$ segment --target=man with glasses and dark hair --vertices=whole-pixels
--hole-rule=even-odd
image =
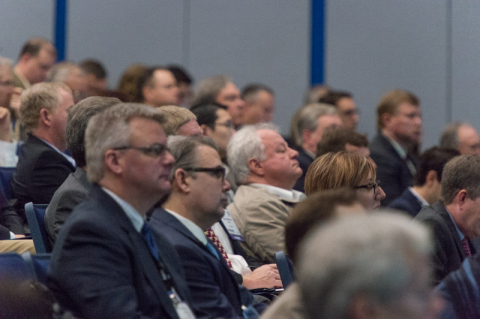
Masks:
[[[225,170],[223,166],[215,144],[212,139],[205,137],[188,137],[178,136],[169,138],[169,148],[175,160],[170,179],[172,186],[172,192],[162,208],[155,211],[150,220],[150,224],[154,232],[164,235],[175,247],[180,257],[186,276],[198,317],[225,318],[242,318],[245,309],[261,312],[265,306],[254,301],[253,296],[246,288],[238,284],[230,268],[229,261],[224,250],[217,248],[214,242],[207,238],[206,232],[223,217],[227,199],[226,193],[231,185],[225,180]]]

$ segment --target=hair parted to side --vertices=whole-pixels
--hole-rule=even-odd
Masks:
[[[332,105],[317,103],[313,103],[304,106],[299,109],[295,114],[292,119],[291,126],[291,138],[293,143],[298,147],[302,147],[303,143],[303,134],[302,136],[304,130],[315,131],[318,125],[318,118],[322,116],[331,115],[337,115],[338,113],[337,109]]]
[[[129,124],[132,119],[137,118],[141,118],[154,121],[163,126],[165,120],[164,116],[151,107],[143,104],[131,103],[121,103],[108,108],[91,118],[87,126],[85,137],[86,160],[87,166],[87,177],[93,183],[99,182],[104,177],[105,171],[105,163],[104,158],[107,150],[118,147],[128,146],[130,137],[130,129]]]
[[[228,83],[233,82],[232,78],[224,75],[217,75],[205,79],[200,82],[197,86],[192,99],[192,105],[203,104],[207,104],[216,102],[216,99],[219,93]]]
[[[335,189],[342,187],[352,188],[361,185],[370,175],[373,183],[377,175],[375,169],[369,160],[355,152],[340,151],[336,153],[328,153],[316,159],[310,166],[307,171],[305,179],[305,194],[309,195],[321,190]]]
[[[403,103],[408,103],[416,106],[420,106],[420,101],[417,96],[410,92],[405,90],[392,90],[383,95],[377,107],[377,129],[380,130],[384,128],[384,126],[382,118],[383,114],[394,114],[398,111],[398,106]]]
[[[343,128],[336,128],[327,128],[323,134],[321,140],[318,144],[317,149],[317,158],[327,153],[332,152],[336,153],[345,149],[346,143],[358,147],[368,147],[369,144],[366,136],[356,132]]]
[[[467,191],[467,196],[472,200],[477,199],[480,195],[480,157],[476,155],[460,155],[450,160],[445,166],[443,170],[443,175],[441,183],[442,187],[441,192],[441,199],[445,205],[451,204],[458,192],[464,189]]]
[[[370,214],[362,214],[336,218],[317,228],[301,243],[297,272],[299,285],[309,319],[347,319],[351,301],[359,294],[365,295],[382,305],[389,305],[399,300],[411,284],[413,275],[417,270],[417,261],[430,258],[432,247],[430,232],[427,227],[406,216],[389,212],[379,212]]]
[[[23,91],[21,95],[20,116],[25,129],[29,133],[33,131],[38,127],[41,109],[46,109],[50,112],[54,112],[60,102],[59,99],[60,89],[71,94],[72,92],[70,88],[66,84],[59,82],[53,82],[51,83],[38,83]]]
[[[229,167],[235,178],[235,180],[238,185],[245,184],[247,179],[250,174],[249,164],[249,160],[253,158],[263,162],[266,158],[265,151],[265,147],[257,133],[260,130],[272,130],[278,133],[278,127],[270,123],[261,123],[254,125],[249,125],[245,126],[235,133],[230,140],[227,147],[227,159]]]
[[[183,125],[192,120],[196,120],[196,115],[186,108],[173,105],[169,105],[156,108],[157,111],[165,116],[166,121],[163,126],[167,136],[176,135],[179,128]]]

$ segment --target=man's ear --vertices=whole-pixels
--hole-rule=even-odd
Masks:
[[[172,187],[174,186],[173,184],[184,193],[189,193],[190,191],[190,182],[188,179],[188,175],[184,170],[179,168],[175,171],[174,176],[172,182]]]
[[[152,93],[152,89],[151,87],[147,85],[142,88],[142,94],[144,98],[145,101],[150,100],[151,100],[152,95],[151,91]]]
[[[462,207],[465,203],[468,197],[467,195],[467,191],[464,189],[463,189],[459,191],[455,197],[455,199],[460,207]]]
[[[201,124],[203,125],[200,125],[202,131],[202,135],[205,136],[210,137],[212,135],[213,131],[210,127],[205,124]]]
[[[425,179],[425,183],[427,186],[431,186],[435,184],[435,182],[438,182],[438,176],[436,171],[435,170],[432,170],[428,171]]]
[[[53,117],[52,113],[48,110],[44,108],[43,107],[40,111],[40,119],[45,126],[50,127],[52,124]]]
[[[392,119],[393,115],[394,114],[387,113],[383,113],[381,116],[381,118],[383,125],[384,128],[388,126],[390,123]]]
[[[250,171],[251,172],[258,176],[259,176],[263,177],[265,173],[263,165],[259,160],[252,158],[250,160],[249,158],[248,164]]]
[[[105,154],[105,164],[109,170],[113,172],[115,174],[121,174],[123,171],[123,169],[120,156],[119,155],[119,151],[111,150],[107,150]]]

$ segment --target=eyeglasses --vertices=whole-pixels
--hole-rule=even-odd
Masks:
[[[223,123],[215,123],[215,125],[222,126],[232,129],[236,128],[235,127],[233,122],[229,120],[230,121],[227,121]]]
[[[218,167],[209,168],[197,167],[193,167],[183,168],[184,171],[197,172],[204,172],[218,179],[223,181],[225,177],[226,173],[225,167],[221,166],[216,166]]]
[[[168,152],[168,147],[164,144],[163,144],[156,143],[152,145],[147,147],[141,147],[125,146],[121,147],[113,148],[113,150],[124,150],[133,149],[139,151],[148,156],[155,157],[157,157],[163,155],[167,152]]]
[[[353,189],[359,189],[364,188],[368,190],[372,189],[373,188],[375,194],[378,186],[379,188],[380,180],[378,180],[374,183],[371,183],[363,185],[355,186],[354,185]]]

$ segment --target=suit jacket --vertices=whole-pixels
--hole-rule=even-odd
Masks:
[[[192,296],[194,305],[197,310],[196,314],[198,317],[227,318],[243,318],[241,306],[243,305],[247,306],[254,303],[253,296],[245,287],[238,285],[236,280],[226,262],[221,256],[220,251],[216,250],[221,259],[218,259],[175,217],[160,207],[153,214],[149,222],[153,231],[166,237],[175,247],[180,256],[183,267]],[[256,305],[264,307],[260,303]],[[259,308],[260,312],[264,308]]]
[[[2,189],[0,189],[0,240],[10,239],[10,231],[16,234],[24,234],[23,220],[14,210],[11,206],[4,193]]]
[[[299,161],[299,165],[303,172],[302,175],[297,181],[293,189],[299,191],[303,193],[305,192],[304,188],[305,178],[308,168],[313,163],[314,159],[309,155],[302,148],[298,148],[295,150],[297,150],[299,154],[297,160]]]
[[[26,222],[24,207],[26,203],[31,202],[35,204],[49,204],[52,198],[54,193],[66,179],[70,173],[75,171],[74,167],[63,155],[59,153],[40,139],[30,134],[28,138],[21,148],[18,161],[17,168],[13,176],[12,185],[14,196],[17,200],[16,206],[16,210],[24,220]]]
[[[103,191],[99,185],[95,185],[86,199],[76,207],[64,225],[58,236],[54,247],[48,272],[47,283],[61,305],[70,310],[78,317],[87,318],[178,318],[175,310],[169,297],[156,263],[143,237],[133,226],[130,220],[116,201]],[[181,298],[191,304],[191,299],[180,262],[174,249],[163,236],[156,234],[159,256],[170,273],[176,289]]]
[[[52,247],[61,228],[76,206],[85,199],[85,198],[92,189],[92,184],[88,181],[86,171],[78,166],[76,171],[70,174],[63,184],[58,189],[54,194],[50,203],[46,210],[45,217],[45,223],[47,231]]]
[[[381,180],[381,186],[387,196],[382,201],[382,206],[388,206],[388,204],[403,193],[403,191],[413,184],[413,176],[406,162],[400,156],[387,138],[379,132],[370,144],[370,155],[377,165],[377,180]],[[416,168],[418,166],[418,160],[416,157],[409,155],[408,157]]]
[[[435,284],[439,282],[451,272],[457,269],[461,266],[463,260],[467,257],[455,225],[449,213],[444,205],[441,201],[437,201],[435,204],[423,208],[415,218],[415,219],[424,223],[430,227],[433,232],[435,248],[433,260]],[[475,248],[470,244],[471,253],[475,254]]]
[[[418,198],[407,188],[400,197],[397,198],[388,205],[388,207],[404,211],[406,212],[413,217],[415,217],[422,208],[422,204]]]

